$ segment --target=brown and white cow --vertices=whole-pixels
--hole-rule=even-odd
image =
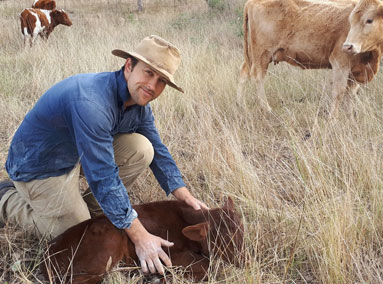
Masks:
[[[49,10],[54,10],[56,7],[56,2],[53,0],[35,0],[33,4],[32,3],[32,8],[44,9]]]
[[[244,61],[241,67],[237,98],[241,100],[244,84],[249,77],[254,78],[257,85],[257,92],[262,108],[271,111],[265,95],[264,86],[264,79],[270,62],[278,63],[284,61],[288,63],[305,69],[318,68],[327,68],[332,69],[332,102],[330,112],[330,117],[336,115],[344,94],[348,102],[351,95],[356,93],[360,83],[366,83],[372,80],[379,68],[383,42],[383,3],[378,0],[347,1],[343,0],[320,1],[316,0],[249,0],[244,6]]]
[[[39,35],[43,38],[47,39],[56,26],[60,24],[71,26],[72,23],[67,14],[63,9],[50,11],[50,10],[31,8],[25,8],[20,15],[21,31],[24,37],[24,45],[29,37],[30,45],[31,47],[32,45],[38,35]]]
[[[198,281],[206,279],[210,263],[209,256],[218,256],[226,262],[239,266],[244,264],[244,249],[243,244],[244,238],[243,225],[239,216],[235,211],[233,201],[229,198],[222,208],[196,211],[181,201],[161,201],[134,206],[144,227],[151,233],[175,243],[168,251],[173,265],[183,267],[186,277]],[[105,216],[101,216],[88,220],[72,227],[51,241],[40,268],[46,279],[50,279],[59,283],[84,283],[91,284],[100,283],[104,277],[121,259],[129,266],[139,263],[133,244],[128,238],[124,231],[116,228]]]

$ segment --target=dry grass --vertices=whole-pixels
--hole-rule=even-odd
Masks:
[[[303,71],[281,64],[271,68],[266,83],[266,91],[275,116],[263,116],[254,94],[255,86],[247,85],[245,103],[236,105],[236,90],[239,68],[242,60],[241,13],[243,1],[229,3],[227,9],[219,12],[210,12],[204,0],[186,1],[153,1],[142,14],[135,13],[135,1],[109,0],[99,0],[94,2],[66,0],[57,4],[71,13],[73,27],[58,26],[47,42],[39,40],[33,48],[23,48],[17,14],[32,1],[5,1],[0,2],[0,80],[0,177],[6,177],[4,165],[10,140],[19,123],[41,94],[54,83],[72,74],[116,70],[124,63],[110,53],[113,48],[130,49],[147,34],[158,34],[175,43],[183,52],[183,62],[177,79],[187,92],[182,96],[170,88],[153,104],[158,128],[184,175],[189,188],[212,207],[220,205],[224,196],[232,196],[244,218],[246,233],[246,247],[251,263],[242,269],[217,265],[211,267],[209,283],[383,283],[382,237],[383,233],[383,165],[381,73],[353,99],[355,114],[351,119],[342,113],[336,122],[330,124],[322,113],[328,107],[329,71]],[[7,227],[0,234],[0,283],[36,283],[37,269],[22,264],[21,269],[11,265],[17,261],[39,256],[42,242],[22,233],[20,229]],[[149,170],[138,182],[131,195],[135,203],[161,199],[165,197]],[[125,283],[129,277],[131,283],[140,283],[142,278],[115,272],[104,283]],[[178,272],[175,283],[187,283]]]

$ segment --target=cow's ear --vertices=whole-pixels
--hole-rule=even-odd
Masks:
[[[234,211],[234,202],[231,197],[228,197],[228,198],[225,203],[223,207],[223,209],[228,209],[226,210]]]
[[[378,7],[377,11],[377,15],[380,17],[383,17],[383,4],[380,4]]]
[[[183,235],[187,238],[194,241],[201,241],[207,238],[208,230],[208,223],[206,222],[202,223],[201,223],[183,228],[182,231]]]

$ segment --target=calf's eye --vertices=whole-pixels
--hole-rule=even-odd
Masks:
[[[373,21],[373,19],[367,19],[366,22],[366,24],[371,24]]]

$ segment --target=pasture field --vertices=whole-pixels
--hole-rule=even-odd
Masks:
[[[2,0],[0,4],[0,165],[0,178],[6,178],[4,165],[12,135],[27,112],[45,90],[55,83],[73,74],[117,70],[123,65],[123,60],[110,54],[114,48],[130,50],[146,35],[157,34],[167,39],[180,48],[184,58],[175,80],[187,91],[181,94],[168,87],[157,101],[152,103],[157,125],[164,141],[178,164],[191,191],[211,207],[220,206],[226,196],[231,196],[244,220],[248,266],[238,269],[215,261],[209,272],[209,283],[324,283],[328,284],[383,283],[383,131],[382,92],[383,80],[381,70],[370,84],[362,87],[357,96],[352,99],[354,110],[352,117],[347,117],[341,109],[337,120],[330,122],[325,117],[329,102],[330,70],[302,70],[283,64],[270,67],[265,88],[274,115],[263,115],[254,93],[255,87],[247,83],[243,103],[236,103],[236,91],[240,66],[243,58],[242,19],[243,0],[216,0],[210,8],[204,0],[170,0],[144,1],[146,8],[141,14],[136,12],[136,1],[112,0],[57,0],[57,7],[67,10],[73,23],[72,27],[57,26],[47,42],[38,39],[32,48],[23,46],[18,17],[21,10],[33,4],[31,0]],[[21,229],[9,225],[0,230],[0,283],[40,283],[36,267],[44,242],[25,233]],[[149,170],[138,181],[130,195],[134,203],[165,199],[165,195]],[[103,283],[142,283],[141,275],[130,276],[126,271],[111,273]],[[174,278],[168,283],[188,283],[179,272],[171,268]]]

